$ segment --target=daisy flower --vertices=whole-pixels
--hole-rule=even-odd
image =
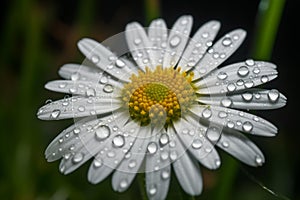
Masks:
[[[59,75],[66,80],[57,80],[47,83],[44,87],[53,91],[71,94],[73,96],[49,103],[40,108],[37,114],[39,119],[46,120],[74,119],[74,124],[63,131],[51,142],[45,152],[46,159],[50,162],[61,159],[59,170],[64,174],[69,174],[93,157],[88,173],[88,180],[94,184],[101,182],[112,173],[112,187],[115,191],[122,192],[128,189],[138,172],[145,172],[146,191],[149,199],[164,199],[167,195],[172,171],[174,172],[179,183],[185,192],[191,195],[198,195],[202,192],[203,184],[199,164],[209,169],[220,168],[221,162],[216,146],[248,165],[253,166],[261,166],[265,161],[262,151],[245,135],[276,136],[277,128],[268,121],[242,110],[262,110],[279,108],[286,104],[286,98],[275,89],[253,88],[277,78],[276,66],[272,63],[250,59],[221,67],[220,66],[242,43],[246,35],[245,30],[239,29],[231,31],[213,43],[221,24],[214,20],[206,23],[189,39],[192,23],[192,16],[181,16],[175,23],[170,31],[162,19],[153,20],[146,31],[137,21],[128,24],[124,33],[112,39],[110,43],[118,47],[115,53],[103,45],[91,39],[84,38],[78,42],[78,47],[88,60],[82,64],[66,64],[60,68]],[[120,43],[125,37],[128,49]]]

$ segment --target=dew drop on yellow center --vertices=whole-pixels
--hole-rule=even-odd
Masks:
[[[180,68],[176,69],[170,68],[164,69],[160,66],[156,66],[156,70],[152,71],[146,67],[146,72],[139,71],[138,75],[133,74],[130,78],[131,82],[124,85],[124,87],[121,92],[122,100],[125,106],[129,111],[130,117],[134,120],[140,123],[140,125],[145,126],[151,124],[155,125],[159,123],[165,126],[170,124],[173,121],[178,120],[181,116],[185,114],[188,108],[195,103],[196,96],[195,92],[195,88],[192,83],[193,73],[188,74],[184,72],[180,72]]]

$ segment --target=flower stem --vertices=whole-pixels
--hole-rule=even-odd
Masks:
[[[151,21],[152,20],[160,16],[160,0],[144,0],[145,14],[146,22],[148,25]]]

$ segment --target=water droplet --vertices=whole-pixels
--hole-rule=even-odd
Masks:
[[[161,145],[162,146],[166,145],[169,141],[169,136],[166,134],[161,134],[159,141]]]
[[[149,194],[153,196],[154,195],[155,195],[157,191],[156,186],[157,185],[152,185],[149,189]]]
[[[175,35],[171,38],[170,43],[171,47],[175,47],[178,46],[181,41],[180,37],[176,35]]]
[[[136,167],[137,163],[136,160],[130,160],[128,166],[129,168],[133,168]]]
[[[168,179],[170,176],[170,172],[167,170],[163,170],[161,173],[161,178],[164,179]]]
[[[124,179],[120,181],[120,187],[123,189],[128,187],[128,181],[125,179]]]
[[[221,135],[221,132],[219,128],[212,126],[208,128],[206,132],[206,135],[209,140],[213,142],[217,142],[219,139]]]
[[[65,169],[65,165],[61,166],[59,170],[60,170],[61,173],[64,173]]]
[[[263,159],[260,157],[262,156],[256,155],[255,160],[255,161],[260,167],[263,163]]]
[[[228,77],[227,73],[223,72],[219,72],[217,76],[218,79],[223,80],[224,80]]]
[[[251,66],[253,66],[255,63],[253,59],[248,59],[245,61],[246,65]]]
[[[94,54],[91,58],[91,61],[95,64],[99,62],[100,60],[99,56],[95,55]]]
[[[116,60],[116,63],[115,63],[117,67],[121,68],[125,67],[126,64],[121,60],[120,59]]]
[[[72,160],[74,163],[78,163],[82,161],[84,157],[84,155],[80,152],[76,154],[75,154]]]
[[[113,61],[117,59],[116,56],[112,55],[111,56],[110,55],[108,59],[111,61]]]
[[[253,70],[254,75],[255,74],[259,74],[260,73],[260,69],[257,67],[256,66]]]
[[[241,79],[240,79],[235,83],[239,86],[242,86],[244,83],[245,82]]]
[[[107,153],[107,156],[110,158],[114,157],[116,155],[114,151],[111,151]]]
[[[253,96],[254,95],[250,92],[246,92],[242,94],[243,101],[244,100],[248,102],[252,100]]]
[[[227,127],[230,128],[234,128],[235,125],[234,122],[230,121],[227,122]]]
[[[253,128],[253,126],[251,122],[247,121],[245,122],[244,122],[242,127],[245,132],[251,132]]]
[[[56,109],[52,111],[50,115],[50,118],[55,119],[57,119],[59,116],[61,112],[59,109]]]
[[[245,85],[246,88],[250,88],[254,86],[254,82],[250,80],[251,81],[246,81],[244,85]]]
[[[235,91],[236,87],[234,83],[230,83],[227,85],[227,89],[230,93],[231,92]]]
[[[103,89],[103,91],[108,93],[112,93],[114,89],[112,85],[110,84],[106,84]]]
[[[111,132],[109,127],[105,125],[101,125],[101,127],[100,125],[96,131],[95,130],[95,135],[96,139],[101,140],[103,140],[109,137]]]
[[[210,108],[208,107],[204,109],[202,113],[202,116],[207,119],[211,117],[212,116],[212,112]]]
[[[67,84],[65,83],[61,83],[60,85],[59,83],[59,88],[65,88]]]
[[[152,154],[156,153],[157,149],[157,146],[155,142],[150,142],[148,145],[147,149],[150,154]]]
[[[92,88],[90,88],[86,90],[86,94],[88,97],[95,96],[96,93],[94,89]]]
[[[189,132],[189,130],[187,129],[183,129],[182,132],[182,134],[188,134]]]
[[[227,113],[223,111],[220,111],[218,115],[220,118],[226,118],[227,117]]]
[[[137,45],[139,45],[141,43],[141,39],[139,38],[135,38],[134,40],[134,44]]]
[[[119,148],[123,146],[124,146],[125,142],[125,139],[123,135],[117,135],[113,138],[112,142],[114,146]]]
[[[268,76],[264,75],[262,76],[261,77],[261,82],[264,83],[268,82],[269,80]]]
[[[215,164],[217,168],[220,167],[221,163],[222,162],[218,159],[216,159],[215,162]]]
[[[210,40],[206,42],[206,46],[209,47],[211,47],[213,43],[212,44],[212,40],[211,42]]]
[[[99,158],[95,158],[93,162],[93,166],[96,168],[98,168],[102,166],[102,160]]]
[[[71,79],[72,81],[76,81],[79,80],[80,76],[80,74],[76,72],[71,75]]]
[[[102,76],[100,79],[100,83],[104,84],[108,82],[108,80],[106,76]]]
[[[171,151],[170,155],[170,159],[173,161],[175,161],[177,159],[177,155],[176,151]]]
[[[206,38],[210,35],[209,34],[208,32],[204,32],[203,34],[202,32],[202,37],[205,38]]]
[[[181,21],[182,26],[183,25],[186,25],[188,22],[189,21],[185,18],[184,17]]]
[[[70,87],[69,92],[73,94],[74,93],[77,91],[76,88],[71,88]]]
[[[78,135],[80,133],[80,129],[79,128],[75,128],[73,131],[75,135]]]
[[[232,43],[232,42],[231,38],[227,37],[226,37],[222,40],[222,44],[227,47],[228,45],[229,47]]]
[[[258,122],[259,121],[259,117],[255,116],[253,118],[254,121]]]
[[[162,151],[161,154],[161,159],[164,160],[168,159],[169,155],[167,151]]]
[[[148,60],[150,59],[146,58],[144,60],[143,58],[143,63],[146,64],[150,61]]]
[[[191,60],[186,64],[190,67],[192,67],[196,65],[196,62],[193,60]]]
[[[78,109],[78,111],[83,112],[85,111],[85,107],[83,106],[79,106]]]
[[[278,100],[280,95],[279,96],[279,92],[275,89],[273,89],[269,91],[268,94],[268,99],[273,103],[274,103]]]
[[[232,104],[232,100],[229,98],[223,98],[221,101],[221,105],[225,107],[230,107]]]
[[[224,148],[228,148],[229,147],[229,143],[226,141],[224,141],[223,140],[222,145]]]
[[[192,147],[195,149],[200,149],[202,147],[203,143],[201,139],[194,139],[192,143]]]
[[[249,70],[248,67],[244,66],[240,66],[242,67],[239,67],[238,71],[238,75],[242,77],[244,77],[248,75],[249,74]]]

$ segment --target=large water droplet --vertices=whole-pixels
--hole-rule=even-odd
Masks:
[[[219,78],[217,79],[224,80],[228,77],[227,73],[223,72],[219,72],[217,76]]]
[[[125,63],[121,60],[120,59],[116,60],[116,63],[115,63],[117,67],[121,68],[125,67]]]
[[[50,115],[50,118],[55,119],[57,119],[59,116],[61,112],[59,109],[56,109],[52,111]]]
[[[246,65],[251,66],[253,66],[255,63],[253,59],[248,59],[245,61]]]
[[[221,105],[225,107],[230,107],[232,104],[232,100],[228,98],[223,98],[221,101]]]
[[[260,73],[260,69],[257,67],[256,66],[253,70],[254,75],[255,74],[259,74]]]
[[[212,112],[210,108],[208,107],[204,109],[202,113],[202,116],[207,119],[211,117],[212,116]]]
[[[177,159],[177,155],[176,151],[171,151],[170,155],[170,159],[173,161],[175,161]]]
[[[162,146],[166,145],[169,141],[169,136],[166,134],[161,134],[159,141],[161,145]]]
[[[95,55],[94,54],[91,58],[91,61],[95,64],[97,64],[100,60],[99,56]]]
[[[157,149],[157,144],[154,142],[150,142],[148,145],[147,149],[150,154],[152,154],[156,153]]]
[[[79,128],[75,128],[73,131],[74,134],[77,135],[80,133],[80,129]]]
[[[202,147],[203,143],[201,139],[194,139],[192,143],[192,147],[195,149],[200,149]]]
[[[275,89],[273,89],[269,91],[268,94],[268,99],[273,103],[277,102],[279,98],[279,96],[280,96],[278,91]]]
[[[221,135],[221,132],[219,128],[212,126],[208,128],[206,134],[208,139],[213,142],[217,142],[219,139]]]
[[[244,100],[248,102],[252,100],[253,96],[254,95],[250,92],[246,92],[242,94],[243,101]]]
[[[122,188],[123,189],[128,187],[128,183],[127,179],[124,179],[120,181],[120,188]]]
[[[152,185],[149,189],[149,194],[152,195],[152,196],[156,194],[157,190],[156,185]]]
[[[176,35],[175,35],[171,38],[170,43],[171,47],[175,47],[178,46],[181,41],[180,37]]]
[[[108,93],[112,93],[114,88],[113,87],[111,84],[106,84],[103,89],[103,91]]]
[[[168,159],[169,155],[167,151],[162,151],[161,154],[161,159],[164,160]]]
[[[101,127],[100,125],[96,131],[95,130],[95,135],[96,139],[101,140],[103,140],[109,137],[111,132],[109,127],[105,125],[101,125]]]
[[[93,162],[93,166],[96,168],[98,168],[102,166],[102,160],[99,158],[95,158],[95,160]]]
[[[230,128],[234,128],[235,125],[234,122],[230,121],[227,122],[227,127]]]
[[[112,142],[114,146],[119,148],[123,146],[124,146],[125,142],[125,139],[123,135],[117,135],[113,138]]]
[[[261,77],[261,82],[264,83],[268,82],[269,80],[268,76],[264,75],[262,76]]]
[[[248,81],[246,81],[245,84],[244,84],[246,88],[250,88],[254,86],[254,82],[250,80]]]
[[[242,77],[244,77],[248,75],[249,73],[249,71],[248,67],[244,66],[241,66],[238,70],[238,75]]]
[[[72,160],[74,163],[78,163],[82,161],[84,157],[84,156],[81,152],[76,154],[75,154]]]
[[[229,47],[232,43],[232,42],[231,38],[227,37],[226,37],[222,40],[222,44],[227,47],[228,45]]]
[[[161,173],[161,178],[164,179],[168,179],[170,177],[170,173],[169,170],[163,170]]]
[[[229,147],[229,143],[226,141],[224,141],[223,140],[222,145],[224,148],[228,148]]]
[[[236,87],[234,83],[230,83],[227,85],[227,89],[230,93],[231,92],[235,91]]]
[[[245,132],[251,132],[253,128],[253,126],[251,122],[247,121],[245,122],[244,122],[242,127]]]

